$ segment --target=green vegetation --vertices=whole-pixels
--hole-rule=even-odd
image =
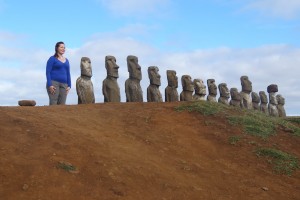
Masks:
[[[287,121],[298,124],[300,125],[300,117],[288,117],[284,119],[286,120],[284,121]]]
[[[210,115],[219,116],[223,118],[226,117],[229,123],[234,126],[235,125],[242,127],[244,133],[258,137],[267,140],[271,136],[276,135],[278,130],[283,130],[287,134],[291,134],[291,136],[296,136],[300,137],[300,117],[293,117],[281,118],[268,116],[258,111],[251,110],[239,109],[234,107],[228,106],[218,103],[202,101],[198,101],[196,102],[188,102],[175,108],[175,110],[181,112],[181,111],[196,112],[200,113],[203,115]],[[300,168],[298,162],[298,158],[287,153],[277,149],[267,148],[261,148],[255,151],[257,155],[267,157],[268,161],[273,165],[274,172],[291,175],[294,170]],[[228,136],[228,143],[232,145],[236,145],[242,139],[242,133],[241,135]],[[205,121],[205,125],[210,126],[215,126],[218,121],[214,121],[214,118],[209,118]],[[260,146],[253,140],[247,143],[256,146]]]
[[[224,110],[228,106],[225,106],[219,103],[210,102],[200,101],[196,101],[198,102],[188,103],[184,105],[181,105],[175,108],[175,110],[179,112],[183,111],[194,112],[198,112],[204,115],[214,115]]]
[[[241,138],[241,136],[235,135],[236,136],[231,136],[228,138],[228,142],[232,145],[236,145],[237,143]]]
[[[244,114],[245,115],[233,116],[229,116],[228,119],[230,124],[235,125],[241,125],[246,133],[251,135],[258,136],[264,139],[265,139],[272,135],[276,134],[276,127],[277,125],[276,120],[278,119],[271,117],[265,115],[265,114],[258,112],[253,111],[249,111]]]
[[[69,163],[61,162],[59,162],[57,166],[57,167],[69,172],[74,171],[76,171],[76,167]]]
[[[276,149],[268,148],[261,148],[255,151],[258,156],[262,156],[267,157],[269,162],[273,165],[273,169],[278,173],[282,173],[287,175],[291,175],[293,171],[299,168],[298,162],[298,158],[282,151]]]

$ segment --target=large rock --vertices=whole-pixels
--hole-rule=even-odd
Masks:
[[[232,106],[241,108],[242,107],[241,104],[241,96],[237,88],[231,88],[230,91],[231,99],[229,104]]]
[[[19,100],[18,103],[19,106],[35,106],[36,105],[36,101],[34,100]]]

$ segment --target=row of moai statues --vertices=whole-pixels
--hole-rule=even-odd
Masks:
[[[247,76],[243,76],[240,78],[242,89],[240,93],[237,88],[232,88],[229,90],[226,83],[220,83],[217,87],[214,79],[207,79],[208,94],[206,99],[206,86],[201,78],[192,80],[191,76],[185,75],[181,76],[182,91],[179,96],[177,91],[178,85],[178,78],[174,70],[166,70],[168,84],[165,90],[165,102],[186,101],[196,101],[201,100],[221,103],[242,108],[258,110],[271,116],[285,117],[286,115],[284,107],[285,100],[280,94],[276,95],[278,91],[278,85],[272,84],[267,87],[267,91],[269,94],[269,101],[264,91],[260,91],[259,94],[252,91],[252,83]],[[126,102],[143,102],[143,92],[140,83],[142,79],[141,67],[136,56],[131,55],[127,57],[127,65],[129,74],[129,78],[125,82]],[[107,75],[102,84],[102,91],[104,98],[104,102],[121,102],[120,89],[117,80],[119,77],[118,71],[119,67],[114,56],[105,56],[105,66],[107,73]],[[95,103],[93,84],[91,80],[92,74],[91,60],[86,57],[82,57],[80,66],[81,70],[81,75],[76,82],[76,89],[78,97],[78,104]],[[150,82],[150,84],[147,89],[147,102],[163,102],[162,95],[159,89],[161,85],[159,70],[158,66],[150,66],[148,69],[148,75]],[[219,89],[220,96],[217,101],[216,97]]]

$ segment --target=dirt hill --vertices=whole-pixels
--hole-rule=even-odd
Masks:
[[[291,176],[274,172],[270,160],[257,156],[255,150],[260,147],[273,147],[292,154],[300,158],[300,137],[293,136],[288,130],[279,129],[277,135],[264,139],[245,134],[241,126],[232,126],[225,117],[213,115],[209,116],[187,111],[181,112],[175,111],[175,107],[184,104],[181,102],[174,103],[108,103],[104,104],[32,107],[0,107],[0,199],[7,200],[12,199],[35,200],[86,199],[116,200],[121,199],[155,200],[242,199],[280,199],[300,199],[300,170],[296,170]]]

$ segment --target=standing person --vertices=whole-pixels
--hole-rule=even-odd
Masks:
[[[65,52],[65,44],[62,42],[57,42],[55,46],[55,54],[48,59],[46,67],[47,89],[48,94],[49,98],[49,105],[65,105],[67,95],[71,87],[70,65],[68,59],[63,56]]]

